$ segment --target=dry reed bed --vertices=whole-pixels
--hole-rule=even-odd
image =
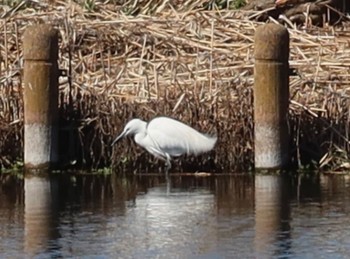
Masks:
[[[60,77],[61,137],[67,144],[61,146],[67,164],[77,161],[77,165],[107,166],[113,164],[118,167],[130,166],[136,170],[147,168],[153,170],[160,164],[149,162],[153,159],[129,142],[125,140],[113,150],[108,145],[129,118],[138,116],[147,119],[160,115],[167,115],[183,120],[200,130],[219,135],[219,141],[216,150],[199,158],[190,158],[177,162],[182,170],[190,170],[193,165],[196,169],[215,170],[248,170],[253,164],[253,113],[252,100],[254,31],[261,23],[246,19],[246,13],[221,11],[199,11],[177,12],[170,10],[151,16],[141,15],[133,17],[106,9],[100,9],[99,13],[86,13],[68,3],[59,6],[13,12],[0,22],[2,34],[0,38],[2,61],[0,105],[1,128],[0,145],[1,163],[6,166],[12,163],[22,152],[23,107],[21,97],[21,73],[22,63],[21,36],[27,25],[42,22],[50,22],[58,28],[60,33],[60,54],[59,65],[67,76]],[[290,64],[299,74],[290,78],[291,97],[290,114],[291,143],[293,150],[293,163],[308,164],[313,160],[318,167],[331,168],[347,167],[349,144],[349,94],[350,71],[349,24],[342,27],[300,30],[293,27],[289,28],[291,39]]]

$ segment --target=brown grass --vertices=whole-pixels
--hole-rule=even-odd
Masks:
[[[252,104],[254,31],[261,23],[247,19],[251,12],[218,11],[178,10],[168,6],[153,12],[153,15],[126,16],[114,6],[98,6],[98,12],[89,12],[77,4],[56,1],[54,5],[41,4],[21,9],[8,10],[0,22],[1,34],[0,41],[1,61],[0,96],[0,162],[5,167],[22,158],[23,108],[21,97],[22,42],[21,37],[27,25],[38,23],[50,23],[60,30],[60,52],[59,65],[67,75],[60,77],[60,94],[61,140],[65,140],[61,148],[66,164],[75,163],[80,166],[96,167],[114,165],[118,168],[129,167],[137,170],[154,169],[163,163],[152,163],[153,159],[130,141],[126,140],[112,150],[109,145],[113,138],[130,118],[137,117],[149,119],[157,115],[167,115],[181,120],[202,131],[218,135],[219,141],[214,151],[199,158],[186,158],[177,163],[182,170],[196,169],[201,170],[249,170],[253,165],[253,109]],[[290,65],[300,74],[290,78],[291,97],[290,114],[291,143],[293,150],[293,164],[314,164],[318,167],[334,169],[347,166],[349,146],[349,104],[350,60],[349,23],[338,27],[314,28],[299,29],[293,26],[289,27],[291,42]]]

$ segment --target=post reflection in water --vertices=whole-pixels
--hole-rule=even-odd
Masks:
[[[285,256],[289,254],[290,247],[291,243],[290,238],[290,202],[288,198],[288,185],[285,178],[280,176],[256,175],[255,179],[255,251],[257,257],[270,257],[283,255]]]
[[[56,227],[57,221],[57,216],[54,209],[55,202],[57,201],[57,183],[48,177],[30,175],[26,175],[24,181],[24,250],[25,254],[31,257],[44,252],[47,250],[53,250],[57,248],[55,244],[50,244],[50,240],[59,238],[59,234]]]

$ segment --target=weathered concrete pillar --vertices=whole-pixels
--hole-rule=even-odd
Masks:
[[[281,25],[271,24],[260,26],[256,31],[255,36],[255,44],[254,101],[255,139],[255,169],[279,169],[287,165],[289,161],[289,155],[288,148],[289,137],[287,122],[287,116],[289,104],[289,35],[287,29]]]
[[[24,163],[26,169],[44,169],[49,167],[58,162],[58,66],[57,62],[58,56],[58,31],[49,25],[41,24],[30,26],[25,30],[23,41],[24,67],[24,138]]]

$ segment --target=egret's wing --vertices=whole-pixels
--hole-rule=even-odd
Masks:
[[[213,148],[216,142],[217,138],[215,137],[211,137],[201,133],[185,124],[170,118],[163,117],[159,117],[149,122],[147,129],[147,134],[159,149],[173,156],[178,156],[186,153],[189,154],[198,154],[209,151]]]

